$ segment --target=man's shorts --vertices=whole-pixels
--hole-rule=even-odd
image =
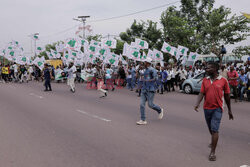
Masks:
[[[220,124],[222,116],[222,110],[221,108],[218,108],[214,109],[204,109],[205,118],[209,129],[210,129],[211,132],[218,133],[219,131]]]

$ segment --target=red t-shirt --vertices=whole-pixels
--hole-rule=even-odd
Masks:
[[[211,79],[208,77],[204,78],[202,84],[200,92],[204,94],[205,95],[205,99],[203,108],[206,109],[214,109],[219,108],[223,109],[223,91],[225,94],[229,94],[230,92],[230,90],[227,79],[221,76],[218,76],[212,83]]]
[[[238,76],[238,72],[237,74],[236,70],[232,71],[233,72],[230,71],[226,74],[228,75],[228,81],[230,85],[235,86],[239,85],[238,84],[237,79],[231,80],[229,80],[231,78],[239,77]]]

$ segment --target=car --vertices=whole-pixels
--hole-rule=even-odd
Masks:
[[[203,72],[191,78],[185,80],[182,85],[182,89],[184,92],[184,93],[188,94],[195,93],[199,93],[200,91],[201,86],[203,78],[205,77],[205,72]]]

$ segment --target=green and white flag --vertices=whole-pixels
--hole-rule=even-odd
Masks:
[[[129,54],[129,49],[130,47],[128,43],[126,41],[123,46],[123,51],[122,55],[124,56],[128,56]]]
[[[64,52],[65,45],[61,42],[55,45],[57,53],[58,52]]]
[[[39,40],[39,38],[37,34],[33,34],[32,37],[33,40]]]
[[[75,50],[79,51],[81,48],[81,43],[77,40],[73,38],[68,38],[67,40],[66,38],[65,45],[65,49]]]
[[[150,48],[148,51],[147,57],[151,57],[149,58],[154,59],[154,53]]]
[[[91,40],[90,45],[98,46],[98,47],[102,44],[100,42],[93,40]]]
[[[45,61],[45,58],[44,57],[38,58],[40,57],[36,57],[36,59],[32,62],[41,70],[43,70]]]
[[[99,50],[99,54],[102,56],[109,54],[110,54],[110,49],[108,48],[102,48]]]
[[[50,52],[46,51],[46,53],[49,59],[55,59],[54,55]]]
[[[31,63],[30,62],[30,61],[29,57],[24,56],[21,56],[17,57],[15,62],[18,64],[23,65]]]
[[[54,58],[61,58],[61,54],[56,51],[55,51],[51,49],[50,50],[50,51]]]
[[[117,42],[115,39],[103,39],[102,42],[102,47],[111,48],[116,48]]]
[[[107,63],[111,65],[118,66],[118,61],[119,63],[120,56],[113,53],[112,53],[106,57],[104,61],[104,63]]]
[[[163,52],[171,54],[173,53],[172,49],[172,45],[171,47],[168,43],[164,42],[161,50]]]
[[[95,45],[89,45],[88,50],[85,52],[89,53],[94,54],[98,53],[100,49],[99,46]]]
[[[177,49],[176,47],[172,47],[170,55],[171,54],[173,56],[177,57]],[[179,60],[177,58],[175,59]]]
[[[134,60],[139,60],[140,58],[140,54],[141,56],[140,50],[135,48],[132,48],[132,49],[131,53],[130,58]]]
[[[190,61],[195,62],[199,56],[197,53],[191,52],[190,53],[188,57],[188,61]]]
[[[42,47],[38,46],[36,49],[36,54],[38,55],[42,52],[46,50]]]
[[[155,49],[153,50],[154,54],[154,60],[158,61],[162,61],[163,59],[163,53]]]
[[[136,38],[135,41],[135,45],[141,49],[148,49],[148,45],[147,41]]]
[[[187,56],[187,53],[189,49],[186,47],[179,45],[178,44],[177,57],[180,57],[182,55],[183,56]],[[177,58],[177,60],[178,60],[178,59]]]

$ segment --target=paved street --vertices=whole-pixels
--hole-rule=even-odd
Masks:
[[[99,98],[100,94],[95,90],[87,90],[83,84],[77,84],[76,94],[69,92],[69,87],[65,84],[58,84],[52,83],[53,92],[43,92],[43,83],[31,82],[27,84],[0,83],[0,167],[183,167],[239,167],[243,165],[250,165],[250,102],[232,103],[232,110],[235,117],[235,121],[229,121],[227,111],[224,113],[220,131],[220,137],[217,149],[217,162],[208,162],[210,136],[205,123],[202,106],[199,113],[194,112],[193,108],[197,95],[189,95],[173,92],[162,95],[157,94],[154,102],[164,108],[165,114],[162,121],[157,119],[158,114],[147,107],[146,112],[148,126],[137,126],[135,122],[139,120],[139,104],[140,100],[136,93],[124,89],[120,90],[110,91],[106,98]]]

